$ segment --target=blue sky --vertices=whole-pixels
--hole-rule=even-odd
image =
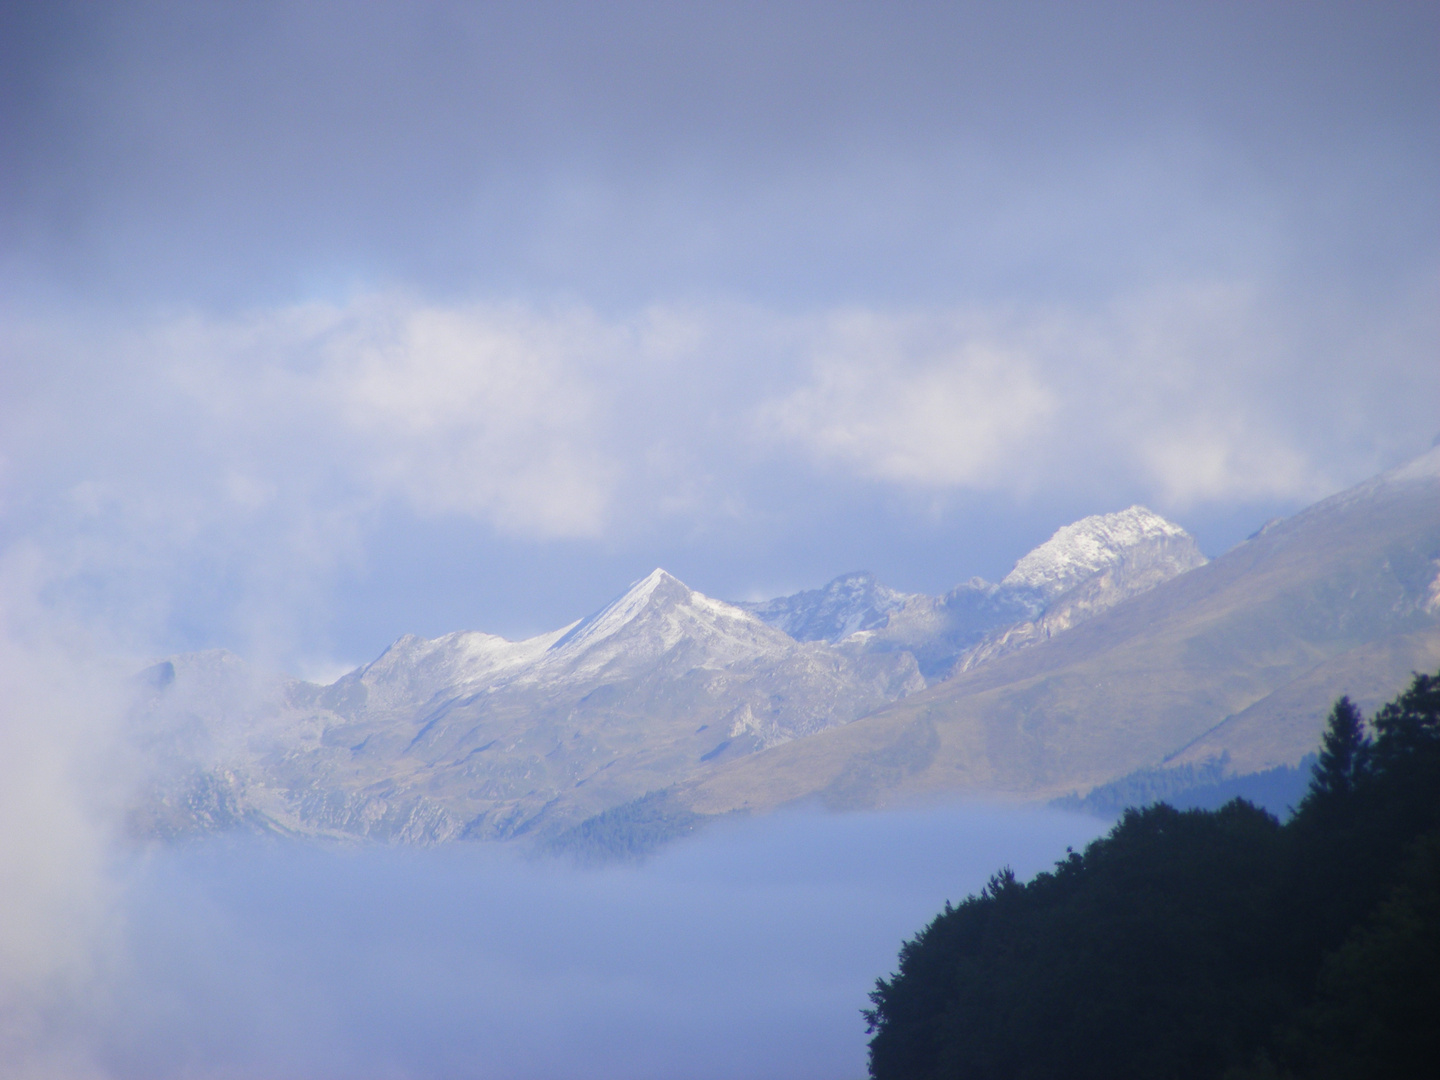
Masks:
[[[76,5],[6,4],[0,43],[0,560],[10,606],[65,613],[139,654],[218,645],[313,673],[370,658],[400,633],[476,628],[518,636],[570,622],[659,564],[711,595],[742,598],[794,590],[861,567],[902,588],[939,592],[976,573],[994,578],[1062,523],[1140,501],[1184,524],[1215,555],[1261,524],[1423,450],[1440,429],[1437,208],[1440,179],[1440,18],[1432,4],[428,4]]]

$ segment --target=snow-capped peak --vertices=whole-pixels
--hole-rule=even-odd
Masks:
[[[576,625],[553,643],[543,663],[547,670],[573,663],[577,672],[617,663],[628,668],[683,646],[707,655],[700,666],[772,649],[775,643],[767,639],[775,633],[753,616],[739,608],[701,594],[663,570],[658,569],[632,585],[622,596]]]
[[[700,596],[678,579],[661,568],[657,568],[645,577],[635,582],[620,596],[600,610],[580,621],[554,643],[552,650],[576,650],[596,641],[612,636],[641,616],[651,607],[688,603]]]
[[[1065,591],[1081,581],[1123,561],[1127,552],[1146,544],[1170,540],[1193,541],[1183,528],[1142,506],[1136,505],[1120,512],[1090,516],[1061,528],[1048,540],[1021,558],[1001,583],[1005,587],[1036,589],[1049,598]]]

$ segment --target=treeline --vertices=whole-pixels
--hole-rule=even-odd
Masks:
[[[1440,1074],[1440,678],[1418,675],[1408,689],[1366,723],[1347,698],[1335,703],[1308,791],[1287,824],[1239,798],[1216,810],[1178,810],[1165,804],[1127,812],[1111,833],[1024,884],[1004,870],[979,894],[947,909],[900,951],[899,972],[872,993],[870,1071],[875,1080],[931,1080],[935,1078],[1221,1080],[1276,1078],[1432,1077]]]

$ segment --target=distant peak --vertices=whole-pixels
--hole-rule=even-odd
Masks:
[[[658,605],[662,607],[689,602],[699,595],[677,578],[662,568],[657,568],[649,574],[633,583],[627,590],[600,610],[577,623],[550,647],[555,651],[612,635]]]
[[[1052,595],[1119,561],[1127,551],[1145,543],[1168,540],[1194,541],[1183,528],[1143,506],[1136,505],[1114,513],[1090,516],[1058,529],[1052,537],[1020,559],[1002,582],[1004,586],[1039,589]]]
[[[887,624],[890,613],[904,607],[913,597],[880,584],[871,572],[855,571],[834,578],[822,587],[764,601],[743,603],[738,605],[764,622],[801,641],[827,640],[833,643],[861,630],[872,630]]]
[[[649,574],[631,584],[624,594],[607,606],[607,610],[619,607],[633,607],[643,604],[656,595],[687,597],[693,590],[663,568],[657,568]]]

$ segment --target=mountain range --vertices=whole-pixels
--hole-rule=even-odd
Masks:
[[[429,640],[405,635],[372,662],[325,686],[258,671],[224,651],[170,657],[145,671],[130,730],[151,770],[132,817],[136,832],[165,836],[234,828],[427,844],[462,838],[562,840],[616,824],[651,828],[815,798],[831,806],[869,807],[956,793],[1035,800],[1086,791],[1137,769],[1195,768],[1232,776],[1297,762],[1313,749],[1328,700],[1343,691],[1365,704],[1390,696],[1412,671],[1440,665],[1440,449],[1273,526],[1210,563],[1183,529],[1142,507],[1082,519],[1022,557],[999,584],[973,579],[938,597],[898,592],[865,573],[845,574],[821,588],[757,603],[728,603],[702,595],[658,568],[597,613],[549,633],[518,642],[471,630]]]

